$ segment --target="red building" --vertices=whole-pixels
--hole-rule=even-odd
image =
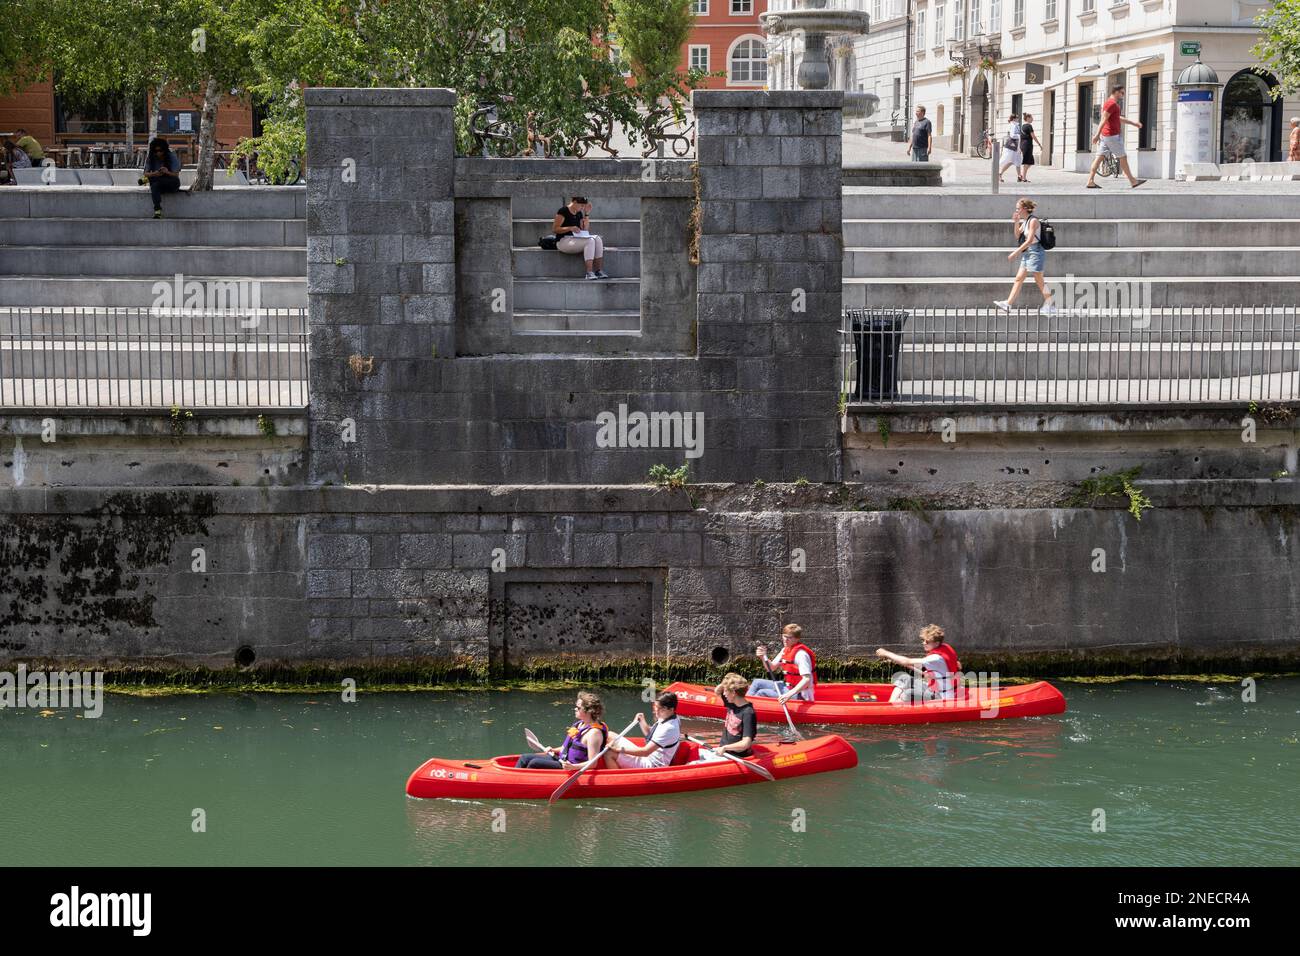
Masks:
[[[685,69],[693,67],[713,72],[723,72],[725,76],[709,77],[700,87],[714,89],[737,88],[762,89],[767,83],[767,52],[765,36],[759,25],[759,16],[767,10],[768,0],[694,0],[695,23],[690,37],[682,52],[681,67]]]

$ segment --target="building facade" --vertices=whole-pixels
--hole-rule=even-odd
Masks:
[[[689,38],[683,49],[680,65],[683,70],[693,68],[724,74],[708,78],[697,88],[708,89],[762,89],[769,83],[768,41],[759,25],[759,16],[768,10],[768,0],[694,0],[693,9],[696,19]]]
[[[908,122],[908,55],[912,34],[909,19],[909,0],[825,0],[826,8],[862,10],[870,15],[869,34],[861,36],[828,36],[826,45],[831,74],[830,88],[871,94],[877,97],[873,111],[864,117],[846,117],[845,126],[869,134],[888,135],[892,128],[906,129]],[[769,37],[771,73],[770,87],[774,89],[798,89],[797,74],[803,55],[803,34],[787,34]],[[768,7],[775,12],[810,6],[805,0],[772,0]]]
[[[1176,165],[1178,98],[1175,80],[1199,58],[1184,45],[1200,43],[1199,59],[1217,74],[1213,143],[1219,162],[1276,161],[1286,158],[1285,119],[1298,110],[1296,100],[1271,99],[1279,79],[1261,67],[1250,51],[1260,38],[1255,19],[1270,5],[1266,0],[913,0],[917,42],[914,48],[914,102],[926,106],[934,122],[937,147],[970,153],[986,129],[1003,130],[1010,112],[1030,112],[1044,148],[1039,161],[1074,171],[1086,171],[1094,154],[1090,141],[1099,124],[1101,107],[1115,83],[1126,87],[1125,117],[1143,123],[1143,129],[1124,126],[1125,143],[1135,175],[1147,178],[1173,178]]]

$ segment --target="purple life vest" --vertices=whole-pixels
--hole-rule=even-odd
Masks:
[[[562,746],[560,756],[565,762],[578,764],[587,762],[591,757],[583,740],[584,736],[593,726],[577,720],[568,730],[565,741]],[[608,737],[609,731],[608,726],[602,722],[597,726],[602,736],[602,748]]]

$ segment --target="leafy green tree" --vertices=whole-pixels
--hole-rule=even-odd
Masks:
[[[699,71],[682,71],[679,67],[682,46],[687,42],[695,21],[692,0],[611,0],[612,23],[619,45],[628,58],[640,98],[650,106],[661,97],[671,95],[676,108],[680,98],[706,74]]]
[[[1271,91],[1275,99],[1300,91],[1300,0],[1275,0],[1272,6],[1263,12],[1256,21],[1261,31],[1261,39],[1251,52],[1259,61],[1272,69],[1279,79],[1279,86]]]

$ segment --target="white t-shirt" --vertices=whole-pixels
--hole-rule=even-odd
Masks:
[[[794,661],[801,678],[811,678],[813,671],[812,660],[807,651],[800,650],[796,653]],[[800,692],[796,699],[812,702],[814,694],[813,686],[811,682]],[[773,663],[777,664],[784,659],[784,648]]]
[[[680,720],[676,716],[666,721],[659,722],[653,727],[649,741],[659,745],[659,749],[646,756],[632,756],[619,754],[617,760],[620,767],[629,768],[642,768],[665,767],[671,763],[681,742]]]
[[[922,667],[929,672],[928,676],[933,676],[936,682],[935,688],[941,699],[954,699],[956,695],[955,681],[947,663],[942,656],[937,653],[932,653],[922,658]]]

